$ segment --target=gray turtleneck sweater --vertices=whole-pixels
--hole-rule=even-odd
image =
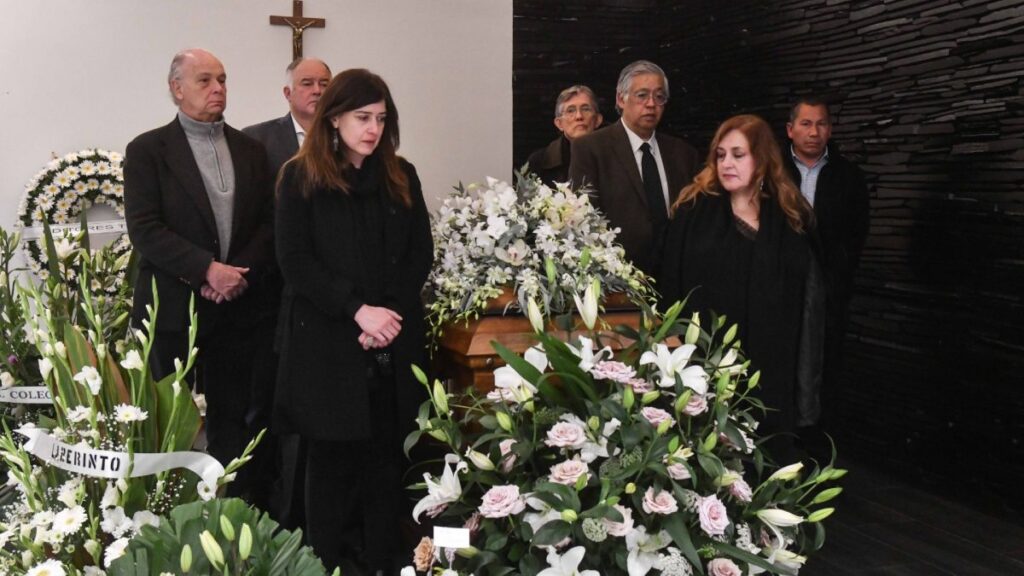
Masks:
[[[226,261],[230,243],[233,218],[233,204],[235,192],[235,176],[229,148],[224,133],[224,120],[210,123],[198,121],[179,111],[178,118],[183,128],[202,177],[215,219],[216,223],[220,248],[220,262]]]

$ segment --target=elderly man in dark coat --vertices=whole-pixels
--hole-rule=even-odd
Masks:
[[[556,99],[554,123],[561,133],[560,137],[530,155],[528,163],[531,172],[536,173],[545,184],[553,187],[556,183],[567,182],[571,155],[571,141],[592,132],[600,126],[603,120],[596,97],[589,87],[582,85],[574,85],[562,91]]]

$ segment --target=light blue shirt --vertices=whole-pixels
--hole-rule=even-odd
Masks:
[[[801,193],[813,208],[815,200],[817,181],[821,171],[828,161],[828,149],[827,146],[822,156],[812,165],[808,166],[802,162],[791,145],[791,154],[795,164],[801,176],[800,189]]]

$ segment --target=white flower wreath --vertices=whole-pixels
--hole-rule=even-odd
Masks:
[[[80,214],[95,204],[109,204],[120,217],[124,217],[122,154],[101,149],[84,149],[52,160],[28,182],[18,209],[17,228],[41,227],[45,221],[51,225],[63,225],[76,223]],[[23,242],[28,266],[37,274],[44,269],[47,261],[46,251],[41,246],[40,239]],[[131,245],[127,234],[123,233],[115,241],[111,249],[119,256],[131,251]]]

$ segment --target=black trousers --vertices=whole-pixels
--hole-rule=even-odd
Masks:
[[[339,565],[345,573],[373,573],[378,570],[392,575],[398,551],[400,502],[402,497],[401,479],[404,462],[396,427],[395,392],[393,378],[377,378],[371,381],[370,405],[373,416],[370,437],[364,441],[327,441],[308,438],[306,478],[306,539],[330,572]]]
[[[205,423],[208,452],[224,465],[240,455],[250,440],[256,436],[260,429],[248,422],[254,396],[253,383],[260,381],[258,371],[265,366],[256,360],[272,344],[273,326],[223,324],[196,339],[199,350],[193,370],[185,377],[193,389],[206,395],[207,409]],[[184,362],[187,354],[188,336],[186,332],[158,331],[151,350],[150,366],[157,380],[175,372],[174,359],[179,358]],[[227,495],[244,497],[264,510],[267,503],[252,501],[262,499],[272,481],[260,476],[264,463],[254,464],[264,459],[259,452],[250,463],[242,467],[235,481],[228,484]]]

